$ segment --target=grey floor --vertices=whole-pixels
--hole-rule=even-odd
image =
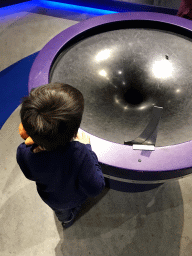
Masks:
[[[73,226],[64,231],[52,210],[42,201],[37,192],[35,183],[26,179],[20,169],[16,161],[16,150],[19,144],[23,142],[17,132],[20,121],[19,115],[20,105],[12,114],[1,129],[0,140],[0,256],[16,255],[21,256],[86,256],[90,255],[99,256],[192,256],[192,177],[189,176],[179,180],[166,183],[158,188],[149,191],[136,193],[125,193],[106,188],[100,196],[89,200],[85,203],[78,219]],[[51,16],[49,12],[42,14],[43,10],[32,5],[30,10],[22,9],[19,12],[0,17],[0,32],[1,36],[0,45],[0,71],[21,59],[39,50],[52,38],[57,34],[68,27],[84,19],[90,18],[90,15],[67,12],[60,13],[60,18]]]

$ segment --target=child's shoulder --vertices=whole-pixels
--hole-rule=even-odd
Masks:
[[[73,151],[85,152],[85,153],[89,151],[91,149],[91,145],[89,144],[85,144],[81,143],[78,141],[74,141],[70,142],[71,149],[75,150]]]
[[[85,149],[85,151],[87,147],[85,146],[87,145],[79,142],[80,141],[74,140],[71,142],[70,143],[71,147],[74,148],[78,149],[83,150]]]

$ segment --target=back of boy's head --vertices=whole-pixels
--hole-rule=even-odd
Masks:
[[[23,126],[29,136],[33,139],[34,143],[44,148],[49,151],[55,150],[60,146],[64,146],[69,142],[76,136],[81,123],[84,107],[84,101],[83,96],[80,91],[73,87],[69,85],[61,83],[52,83],[45,85],[32,89],[28,97],[23,97],[21,101],[21,106],[20,115]]]

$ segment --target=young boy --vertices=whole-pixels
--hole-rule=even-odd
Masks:
[[[82,204],[86,201],[88,197],[94,197],[100,194],[105,187],[105,183],[101,168],[98,162],[98,158],[91,148],[89,136],[84,133],[82,135],[78,133],[82,118],[84,107],[84,101],[83,96],[80,91],[69,85],[60,83],[53,83],[44,85],[31,90],[29,96],[22,99],[20,114],[22,125],[29,136],[33,139],[34,143],[32,146],[27,146],[23,142],[17,149],[17,161],[25,177],[36,182],[38,194],[45,203],[54,210],[56,215],[61,222],[64,228],[70,227],[74,222],[75,218],[79,212]]]

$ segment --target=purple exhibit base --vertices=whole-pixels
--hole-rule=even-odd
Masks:
[[[157,187],[166,182],[179,179],[192,173],[192,160],[191,156],[192,140],[186,140],[177,144],[168,144],[171,146],[165,146],[155,147],[154,151],[134,150],[133,147],[112,142],[100,138],[90,134],[92,149],[97,155],[103,171],[107,186],[115,190],[122,191],[130,191],[135,192],[147,190]],[[33,64],[29,77],[28,91],[34,88],[50,83],[50,73],[53,65],[56,59],[63,50],[72,45],[79,43],[78,40],[87,33],[99,33],[102,27],[110,27],[114,28],[116,24],[125,24],[128,20],[131,27],[134,22],[140,23],[141,28],[144,22],[150,22],[153,29],[158,29],[159,26],[162,26],[164,30],[173,29],[174,33],[178,33],[182,30],[185,36],[189,36],[191,41],[192,35],[192,30],[191,21],[175,16],[165,14],[137,12],[138,13],[120,13],[102,16],[90,19],[79,23],[65,30],[49,41],[39,53]]]
[[[107,187],[114,190],[125,192],[138,192],[147,191],[155,188],[160,186],[166,182],[172,180],[176,181],[186,176],[187,175],[191,174],[191,168],[187,169],[170,171],[159,171],[154,172],[146,171],[142,171],[128,170],[124,168],[120,168],[104,164],[100,162],[103,174],[105,178],[106,186]]]

